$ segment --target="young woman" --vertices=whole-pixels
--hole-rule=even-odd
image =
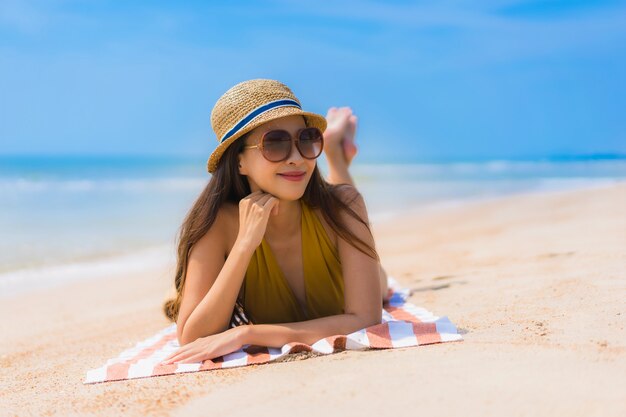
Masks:
[[[348,167],[356,152],[353,140],[356,128],[356,119],[349,108],[330,108],[327,117],[303,111],[298,100],[287,86],[275,80],[251,80],[233,86],[217,102],[211,114],[211,122],[219,143],[207,162],[212,178],[189,212],[181,228],[178,246],[178,264],[175,278],[176,298],[167,302],[164,307],[166,316],[177,323],[177,335],[181,348],[162,362],[167,363],[192,363],[214,358],[234,351],[247,344],[276,347],[295,341],[310,344],[327,336],[351,333],[359,329],[380,323],[383,297],[387,292],[387,277],[379,262],[363,198],[353,186]],[[329,171],[328,182],[321,177],[315,160],[323,150],[326,154]]]

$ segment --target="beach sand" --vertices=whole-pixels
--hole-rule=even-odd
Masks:
[[[520,195],[433,212],[409,213],[373,225],[378,249],[387,272],[414,291],[409,301],[440,316],[447,315],[458,327],[465,341],[391,350],[342,352],[333,355],[239,368],[89,385],[82,384],[86,372],[168,325],[160,310],[162,302],[171,285],[173,266],[146,269],[142,272],[71,284],[1,299],[2,325],[0,411],[2,415],[250,415],[429,415],[462,416],[508,415],[626,416],[626,271],[626,183],[611,186],[584,190]]]

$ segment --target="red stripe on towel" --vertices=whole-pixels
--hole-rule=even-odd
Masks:
[[[130,365],[127,361],[123,363],[115,363],[107,367],[107,372],[106,376],[105,381],[123,380],[128,378],[128,370]]]
[[[441,342],[441,338],[439,333],[437,332],[436,323],[413,323],[413,331],[417,338],[419,345],[437,343]]]
[[[289,348],[289,353],[312,352],[312,348],[308,345],[301,343],[294,342],[288,344]]]
[[[223,367],[223,363],[224,361],[223,356],[210,360],[205,360],[201,365],[199,369],[200,370],[205,371],[203,370],[208,370],[219,369]]]
[[[389,330],[389,327],[387,323],[384,323],[373,326],[367,328],[366,333],[369,339],[370,347],[375,348],[391,348],[393,347]]]
[[[155,376],[166,375],[175,373],[177,366],[177,364],[168,364],[166,365],[158,364],[154,366],[153,375]]]
[[[122,363],[117,363],[110,365],[107,369],[106,381],[111,381],[123,379],[127,379],[130,365],[137,363],[139,360],[144,359],[152,355],[156,351],[162,348],[167,343],[177,336],[174,334],[167,334],[160,339],[154,344],[142,350],[136,355],[133,358]]]
[[[334,352],[338,351],[345,350],[346,342],[347,338],[343,335],[336,335],[325,338],[329,345],[333,347]]]
[[[247,364],[260,364],[265,363],[270,361],[269,349],[267,347],[252,345],[242,350],[247,353]]]
[[[404,309],[405,308],[388,306],[386,309],[392,316],[395,320],[408,321],[415,323],[420,323],[421,321],[415,316]]]

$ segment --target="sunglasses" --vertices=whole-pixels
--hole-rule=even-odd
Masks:
[[[260,144],[244,146],[244,149],[259,148],[266,159],[271,162],[280,162],[285,160],[291,155],[293,142],[303,158],[310,159],[316,159],[322,153],[323,147],[323,135],[321,131],[314,127],[308,127],[298,130],[295,140],[288,131],[282,130],[272,130],[265,133],[262,137]]]

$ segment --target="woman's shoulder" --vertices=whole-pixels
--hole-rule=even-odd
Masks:
[[[201,237],[196,246],[202,251],[206,248],[216,249],[219,246],[226,256],[233,247],[236,237],[236,233],[238,229],[238,208],[236,204],[230,203],[224,203],[218,210],[214,221],[202,238]]]
[[[239,208],[238,204],[230,202],[223,203],[218,212],[218,216],[220,223],[220,225],[224,232],[232,230],[238,230],[239,216]]]
[[[331,185],[329,190],[331,194],[341,201],[345,205],[356,212],[360,217],[363,217],[364,213],[367,220],[367,216],[364,212],[364,204],[360,193],[353,185],[345,184],[340,184],[338,185]],[[338,234],[330,225],[326,220],[326,216],[322,212],[323,209],[319,207],[312,209],[323,226],[328,236],[334,244],[336,249],[338,246]],[[338,215],[345,218],[345,214],[340,211]]]
[[[341,184],[337,185],[333,185],[331,188],[331,192],[343,203],[362,217],[367,218],[367,212],[364,199],[362,195],[355,186],[348,184]]]
[[[239,207],[237,203],[227,201],[223,203],[219,210],[219,215],[226,218],[228,220],[232,220],[233,218],[238,219],[239,211]]]
[[[347,204],[354,202],[357,198],[361,196],[360,192],[357,189],[354,185],[348,184],[338,184],[331,187],[331,192],[343,202]]]

